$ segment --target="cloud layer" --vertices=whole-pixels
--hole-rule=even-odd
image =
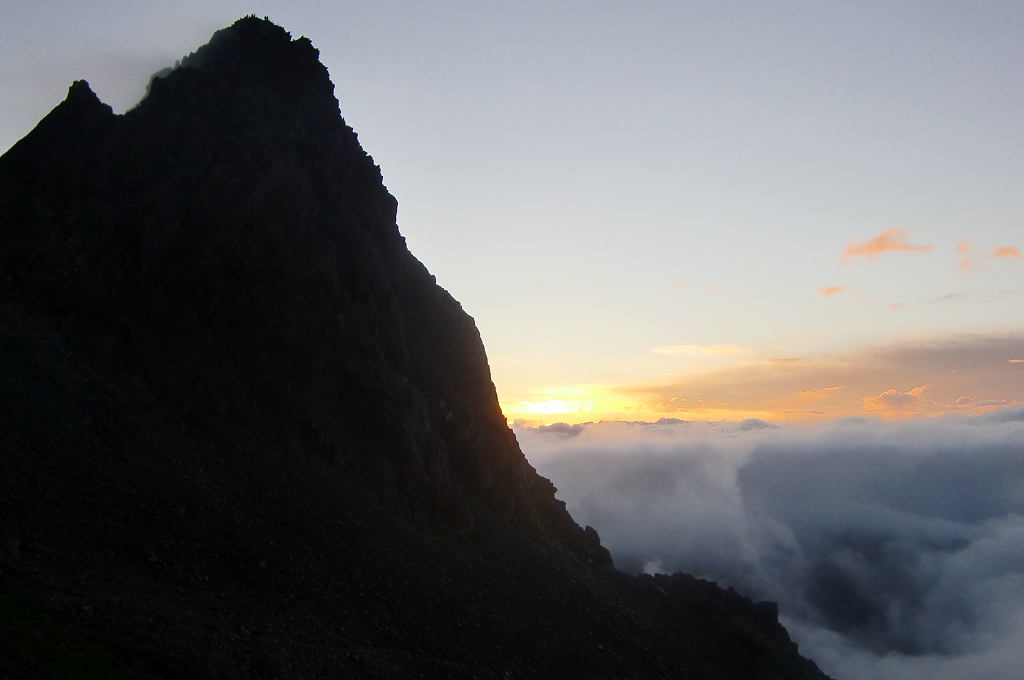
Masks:
[[[738,423],[599,423],[579,428],[515,429],[531,462],[555,483],[577,521],[595,526],[623,571],[685,571],[735,587],[756,598],[776,600],[800,646],[832,675],[844,678],[1017,678],[1024,657],[1024,495],[1024,409],[1004,409],[986,415],[888,423],[857,417],[809,427],[778,426],[754,419]]]

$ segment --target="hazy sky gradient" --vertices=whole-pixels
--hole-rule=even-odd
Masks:
[[[1024,338],[1024,157],[1023,4],[1011,2],[562,3],[114,2],[4,2],[0,40],[0,147],[7,148],[64,97],[71,80],[84,78],[120,112],[140,99],[150,74],[206,42],[213,31],[252,11],[312,39],[332,75],[344,115],[383,170],[385,182],[400,202],[399,225],[413,251],[475,318],[481,330],[506,415],[550,421],[632,416],[649,402],[607,397],[739,366],[752,370],[770,360],[861,356],[871,347],[901,348],[937,342],[967,347],[969,338]],[[689,419],[756,412],[781,421],[798,416],[778,404],[834,385],[809,375],[783,392],[676,411]],[[842,412],[863,410],[865,398],[937,383],[940,376],[899,380],[881,373]],[[975,401],[1024,401],[1024,387],[1009,395],[978,378],[965,396]],[[678,347],[734,347],[731,351],[652,351]],[[1005,356],[991,359],[1024,375],[1024,366]],[[698,393],[672,395],[697,403]]]

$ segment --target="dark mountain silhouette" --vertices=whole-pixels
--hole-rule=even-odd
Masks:
[[[250,16],[223,30],[174,69],[155,75],[143,102],[121,116],[100,102],[84,80],[72,84],[67,98],[0,159],[0,579],[0,669],[10,677],[590,677],[823,678],[778,625],[776,609],[687,576],[629,577],[614,571],[594,529],[576,526],[550,484],[527,463],[500,411],[481,340],[472,319],[409,252],[396,224],[397,203],[340,113],[328,75],[310,41]]]

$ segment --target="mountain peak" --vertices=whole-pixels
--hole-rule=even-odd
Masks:
[[[84,80],[78,80],[73,82],[69,89],[66,101],[74,104],[85,105],[101,104],[100,100],[91,88],[88,82]]]
[[[162,106],[182,97],[199,102],[204,108],[237,109],[256,107],[247,113],[252,117],[267,117],[267,112],[277,116],[287,112],[318,117],[326,121],[341,118],[327,69],[319,60],[319,52],[307,38],[292,39],[290,33],[268,20],[249,16],[237,21],[231,26],[216,32],[209,42],[170,67],[154,74],[150,82],[147,96],[137,107]]]
[[[327,78],[327,69],[319,62],[319,52],[306,37],[293,39],[289,32],[265,18],[261,19],[254,16],[247,16],[237,21],[229,27],[216,31],[209,42],[181,60],[179,66],[196,68],[206,66],[217,68],[246,70],[258,72],[269,68],[287,70],[295,77],[305,71],[313,73],[318,77]]]
[[[380,172],[341,117],[330,79],[311,44],[264,19],[248,17],[223,30],[170,71],[153,79],[148,96],[123,116],[113,116],[82,80],[71,87],[69,97],[30,134],[32,150],[8,159],[0,215],[5,248],[0,251],[0,293],[46,308],[97,334],[175,407],[205,427],[231,428],[239,439],[255,438],[289,456],[331,461],[343,475],[409,516],[460,535],[493,517],[554,538],[582,556],[610,563],[607,551],[571,519],[550,485],[527,462],[499,409],[483,346],[473,320],[409,252],[396,224],[397,203],[383,185]],[[39,162],[41,147],[51,175],[27,172]]]

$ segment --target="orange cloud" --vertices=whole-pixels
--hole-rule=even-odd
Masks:
[[[888,410],[893,407],[903,407],[920,401],[922,393],[930,386],[926,384],[912,389],[906,393],[902,393],[895,389],[890,389],[882,393],[876,397],[868,396],[863,398],[864,405],[870,408],[880,408]]]
[[[1019,405],[1020,400],[985,400],[979,401],[965,395],[960,396],[951,404],[924,397],[923,392],[930,387],[927,383],[904,393],[892,388],[876,396],[862,397],[863,409],[860,413],[876,415],[885,420],[931,416],[949,413],[982,413],[994,408]]]
[[[966,275],[971,274],[971,263],[967,253],[972,249],[968,241],[959,241],[956,249],[957,252],[965,255],[962,259],[957,268],[960,271]]]
[[[903,303],[892,303],[888,305],[889,307],[894,309],[903,306]]]
[[[844,292],[846,287],[844,286],[827,286],[819,289],[819,294],[823,296],[831,296],[835,294]]]
[[[808,390],[806,391],[798,392],[796,396],[803,401],[823,400],[829,397],[831,393],[842,388],[842,386],[834,386],[815,391]]]
[[[848,258],[863,255],[869,260],[882,253],[890,251],[900,252],[923,251],[931,251],[933,247],[929,245],[913,245],[905,241],[909,235],[908,231],[894,227],[881,233],[877,236],[868,241],[855,244],[853,239],[849,240],[847,248],[841,257]]]
[[[923,396],[924,391],[930,386],[925,384],[904,392],[894,389],[890,389],[876,396],[866,396],[862,398],[863,408],[862,413],[870,413],[881,417],[886,420],[918,415],[923,415],[930,412],[947,412],[951,406],[937,403]],[[955,404],[961,407],[969,406],[971,402],[969,398],[961,396]]]
[[[986,256],[986,259],[1006,258],[1011,259],[1021,259],[1021,252],[1016,246],[1002,246],[994,249],[990,254]]]

